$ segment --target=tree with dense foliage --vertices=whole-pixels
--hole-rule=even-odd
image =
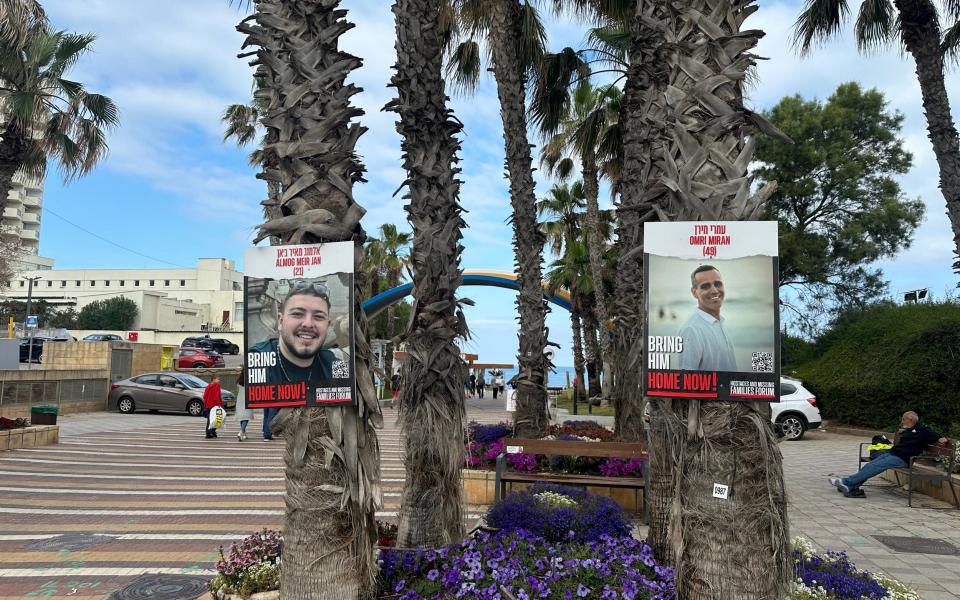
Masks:
[[[887,289],[879,269],[870,267],[877,260],[890,257],[910,245],[912,234],[922,218],[924,206],[920,199],[907,199],[895,178],[908,172],[912,160],[899,137],[904,115],[888,110],[883,94],[877,90],[864,90],[856,83],[843,84],[824,102],[803,100],[799,95],[785,98],[763,116],[795,141],[791,144],[763,136],[757,142],[755,175],[762,181],[779,181],[779,186],[766,205],[767,218],[780,221],[780,285],[793,292],[782,296],[782,306],[792,312],[792,320],[814,333],[824,313],[852,306],[862,306],[882,295]]]
[[[123,296],[118,296],[92,302],[82,307],[77,318],[77,328],[86,330],[99,329],[118,331],[131,329],[134,325],[139,314],[139,308],[136,302]]]
[[[65,309],[53,312],[46,322],[47,327],[58,329],[75,329],[79,328],[79,314],[72,306]]]
[[[535,6],[525,0],[450,0],[455,16],[450,29],[465,38],[451,52],[450,71],[453,81],[469,89],[475,87],[481,72],[480,38],[486,40],[500,104],[512,211],[513,241],[518,282],[519,343],[516,410],[514,414],[515,434],[519,437],[541,437],[548,426],[545,347],[547,343],[545,319],[547,309],[542,287],[542,262],[543,236],[537,225],[531,146],[528,137],[526,106],[527,85],[531,71],[542,56],[546,37],[545,30]]]
[[[408,219],[413,229],[413,247],[408,259],[412,267],[414,289],[410,327],[404,336],[406,356],[401,367],[401,386],[398,398],[406,472],[399,516],[398,546],[436,546],[454,543],[463,538],[464,505],[461,474],[465,461],[463,438],[465,414],[463,387],[468,372],[458,345],[470,334],[456,293],[462,282],[461,256],[464,221],[459,199],[458,156],[462,126],[448,107],[443,75],[444,36],[440,23],[444,0],[397,0],[393,7],[397,34],[397,61],[391,83],[399,95],[386,107],[400,116],[396,127],[402,138]],[[390,274],[403,265],[400,250],[410,238],[385,225],[381,230]]]
[[[639,227],[644,221],[751,220],[763,216],[763,204],[776,187],[770,183],[752,196],[747,171],[756,141],[758,131],[785,136],[743,105],[742,83],[756,60],[752,51],[763,32],[741,29],[744,20],[758,8],[750,1],[734,3],[723,0],[691,0],[637,7],[638,14],[631,26],[631,64],[624,101],[628,115],[624,137],[627,144],[634,125],[646,152],[634,157],[626,149],[621,194],[640,194],[622,199],[619,211],[629,228]],[[651,453],[651,540],[674,565],[680,598],[779,598],[785,594],[790,577],[785,491],[781,456],[768,418],[753,404],[673,399],[651,402],[652,418],[649,434]],[[632,229],[624,240],[639,245],[621,248],[621,262],[628,255],[642,267],[642,229]],[[723,502],[711,495],[718,472],[726,474],[732,494]],[[635,345],[631,361],[639,365],[643,355],[642,343]],[[642,320],[642,303],[626,315]],[[620,397],[616,399],[636,402],[639,398]]]
[[[43,21],[35,21],[24,33],[18,44],[0,39],[0,172],[0,214],[4,210],[15,174],[42,180],[46,170],[48,158],[55,158],[66,182],[86,174],[102,160],[108,148],[104,131],[118,124],[119,113],[112,100],[106,96],[88,92],[83,84],[66,78],[70,70],[82,56],[89,51],[95,39],[93,34],[76,34],[63,31],[49,32]],[[4,29],[11,36],[10,27]]]
[[[960,137],[952,116],[945,80],[945,62],[960,58],[960,2],[949,0],[943,3],[942,12],[933,0],[863,0],[854,26],[855,36],[860,52],[868,53],[885,45],[901,45],[913,58],[921,93],[928,134],[939,168],[939,184],[944,198],[954,237],[954,250],[958,258],[953,267],[960,275]],[[838,35],[849,17],[849,0],[808,0],[795,25],[795,40],[803,53],[808,53],[815,43]]]
[[[353,198],[353,185],[362,180],[364,168],[356,153],[355,144],[366,128],[353,120],[364,113],[349,101],[361,89],[345,80],[363,61],[339,49],[339,37],[353,27],[337,0],[254,0],[254,13],[239,23],[238,30],[247,36],[243,48],[256,47],[242,56],[254,56],[255,78],[262,84],[255,92],[255,101],[264,103],[264,179],[280,183],[279,216],[261,225],[255,241],[275,237],[283,244],[353,241],[355,249],[354,316],[356,398],[354,404],[340,407],[286,409],[275,418],[274,427],[285,439],[286,505],[281,592],[285,600],[320,598],[357,598],[373,590],[375,574],[374,546],[377,539],[375,513],[380,504],[379,447],[374,428],[382,426],[382,416],[373,384],[367,322],[360,303],[366,284],[361,267],[366,236],[360,222],[365,210]]]

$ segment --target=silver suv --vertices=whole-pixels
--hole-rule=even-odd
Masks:
[[[808,429],[818,429],[821,425],[821,417],[816,397],[803,386],[801,381],[781,376],[780,389],[780,402],[771,404],[771,420],[778,425],[787,440],[800,440]]]

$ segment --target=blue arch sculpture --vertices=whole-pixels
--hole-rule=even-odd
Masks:
[[[470,286],[485,286],[519,290],[517,276],[513,273],[483,270],[466,270],[463,275],[463,285]],[[411,293],[413,287],[412,283],[407,283],[381,293],[363,302],[362,307],[368,318],[372,318],[388,306],[398,301]],[[569,311],[572,309],[571,299],[568,292],[564,288],[551,295],[545,283],[543,285],[545,298],[550,302]]]

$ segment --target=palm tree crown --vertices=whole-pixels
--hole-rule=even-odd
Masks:
[[[50,32],[37,24],[20,47],[7,43],[0,43],[0,114],[3,140],[0,144],[0,209],[5,204],[12,175],[18,171],[39,178],[44,175],[48,157],[55,157],[66,182],[88,173],[105,155],[108,148],[104,130],[119,123],[118,109],[110,98],[87,91],[83,84],[66,78],[69,71],[91,47],[95,39],[95,35],[70,33],[62,31]]]

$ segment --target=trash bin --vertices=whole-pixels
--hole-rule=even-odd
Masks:
[[[31,407],[31,425],[56,425],[57,421],[58,408],[54,405],[40,405]]]

